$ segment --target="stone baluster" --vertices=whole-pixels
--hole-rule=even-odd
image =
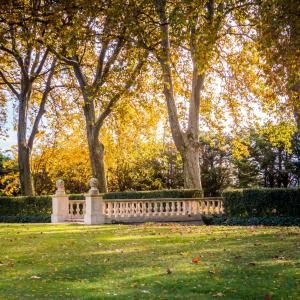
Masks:
[[[104,207],[104,203],[102,197],[99,193],[97,186],[97,182],[98,183],[96,178],[92,178],[89,183],[90,184],[90,188],[89,193],[85,195],[86,205],[86,212],[84,218],[84,223],[88,225],[100,224],[104,224],[105,222]]]
[[[186,215],[187,214],[187,210],[186,201],[183,201],[182,204],[182,215]]]
[[[154,202],[153,213],[154,216],[157,216],[158,214],[158,203],[156,202]]]
[[[221,207],[220,206],[221,202],[222,201],[218,200],[217,201],[216,213],[219,214],[221,213]]]
[[[69,220],[69,199],[67,194],[66,196],[64,185],[64,181],[60,179],[56,183],[57,190],[56,191],[55,195],[52,196],[52,209],[51,222],[54,223],[61,223],[65,222]]]
[[[78,207],[79,209],[78,204],[79,203],[74,203],[73,206],[73,211],[74,217],[77,217],[78,213],[79,215]]]
[[[220,201],[220,213],[223,214],[224,212],[223,201]]]
[[[206,214],[204,213],[205,209],[205,202],[202,200],[200,200],[200,214]]]
[[[196,201],[191,200],[190,202],[189,200],[190,204],[190,214],[192,215],[196,214],[197,210],[196,204],[197,205]]]
[[[176,215],[180,215],[181,213],[181,201],[176,201],[176,205],[175,203],[176,207]]]

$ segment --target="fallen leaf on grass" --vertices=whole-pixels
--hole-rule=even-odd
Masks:
[[[221,292],[219,292],[214,295],[212,296],[217,297],[222,297],[225,295]]]
[[[283,256],[276,255],[271,258],[273,259],[283,260],[286,258]]]
[[[196,264],[199,263],[199,262],[201,258],[202,257],[198,256],[192,259],[192,263]]]
[[[171,273],[172,275],[172,270],[169,268],[167,268],[166,273],[170,275]]]

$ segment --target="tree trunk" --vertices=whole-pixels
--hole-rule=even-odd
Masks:
[[[30,149],[25,145],[20,145],[19,143],[18,148],[18,159],[20,178],[21,194],[23,195],[30,196],[34,195],[34,191],[32,177],[30,163]]]
[[[87,125],[87,134],[89,150],[89,155],[92,169],[92,173],[93,177],[97,178],[98,182],[98,188],[101,193],[106,193],[107,191],[107,186],[105,173],[104,158],[104,145],[99,141],[98,134],[94,132],[94,128],[88,127]]]
[[[166,12],[166,0],[154,0],[154,4],[157,12],[160,19],[161,47],[160,51],[156,52],[157,58],[161,66],[164,89],[164,94],[166,99],[169,121],[172,135],[176,148],[180,152],[184,166],[184,188],[202,189],[201,180],[200,168],[199,125],[200,91],[202,90],[204,81],[204,73],[200,73],[197,67],[196,61],[193,56],[195,52],[193,40],[191,43],[191,49],[193,61],[193,74],[188,123],[188,127],[185,133],[181,128],[175,100],[175,94],[174,90],[171,63],[171,57],[169,31],[169,21]],[[194,30],[191,34],[192,41],[194,37]]]
[[[199,147],[190,144],[185,147],[185,151],[181,154],[183,162],[184,170],[184,187],[190,189],[202,189],[201,181],[200,162],[200,151]]]
[[[18,131],[18,154],[19,174],[21,190],[21,194],[26,196],[30,196],[34,195],[34,192],[32,178],[30,163],[30,158],[31,150],[28,146],[26,140],[27,118],[27,104],[28,102],[26,97],[30,96],[27,91],[24,97],[19,99],[19,108]]]

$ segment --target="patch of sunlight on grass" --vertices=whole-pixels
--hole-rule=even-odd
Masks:
[[[160,299],[212,299],[216,298],[227,299],[264,299],[265,295],[271,294],[273,299],[300,299],[299,290],[300,244],[300,229],[296,227],[235,227],[213,226],[192,226],[176,224],[163,224],[149,223],[138,225],[121,225],[85,226],[72,224],[64,225],[0,225],[0,299]],[[192,258],[200,256],[199,263],[192,263]]]

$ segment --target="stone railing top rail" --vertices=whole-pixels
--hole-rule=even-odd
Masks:
[[[69,199],[69,201],[74,202],[85,202],[85,199]]]
[[[141,202],[148,201],[189,201],[223,201],[223,198],[221,197],[207,197],[205,198],[149,198],[131,199],[103,199],[104,202],[138,202],[143,201]]]

